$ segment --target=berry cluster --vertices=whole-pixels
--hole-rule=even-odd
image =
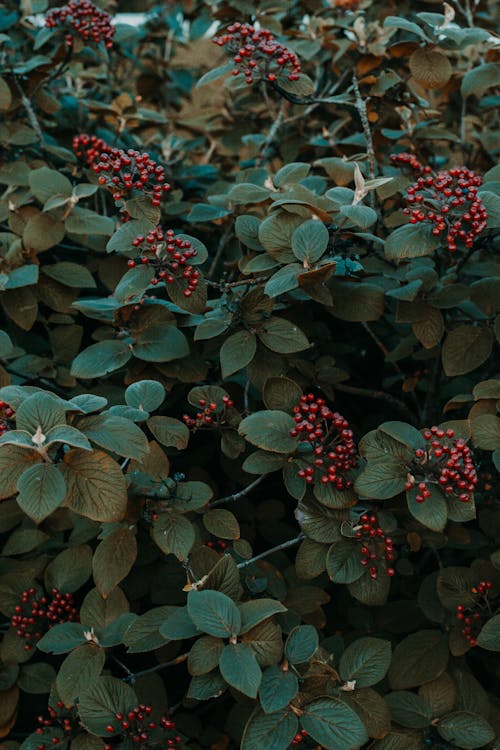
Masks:
[[[209,541],[205,543],[205,546],[216,551],[223,553],[228,547],[229,546],[227,542],[219,539],[215,541]]]
[[[434,425],[430,430],[426,430],[423,434],[425,439],[430,444],[424,449],[416,449],[415,454],[415,460],[404,489],[411,490],[417,483],[418,490],[415,499],[418,504],[426,501],[432,494],[428,484],[437,484],[443,493],[451,498],[465,503],[470,501],[478,480],[470,449],[463,439],[454,439],[454,433],[453,429],[443,430]],[[413,471],[422,475],[418,485]]]
[[[62,594],[55,587],[51,591],[52,600],[44,596],[38,599],[35,587],[22,592],[21,604],[16,605],[10,624],[15,628],[18,636],[26,641],[25,650],[30,652],[34,645],[42,636],[46,632],[56,624],[75,620],[79,613],[75,607],[72,594]]]
[[[286,75],[289,81],[298,80],[301,69],[300,63],[296,55],[286,47],[278,43],[270,31],[266,29],[256,29],[252,25],[236,22],[227,28],[226,33],[213,39],[214,43],[220,46],[226,46],[229,52],[234,55],[233,60],[236,66],[232,72],[235,76],[242,72],[247,84],[252,84],[255,79],[259,80],[264,78],[272,82],[276,80],[279,75]]]
[[[164,715],[159,722],[151,721],[152,706],[140,704],[125,714],[120,712],[115,713],[116,724],[110,724],[105,728],[109,734],[120,735],[127,741],[138,748],[145,747],[161,746],[162,750],[180,750],[182,745],[182,737],[176,733],[176,723]],[[112,745],[105,744],[105,750],[112,750]]]
[[[292,741],[292,746],[296,746],[301,744],[308,735],[307,731],[303,729],[295,735],[294,739]]]
[[[0,436],[11,428],[10,422],[14,419],[15,413],[13,409],[5,402],[0,400]]]
[[[50,744],[54,746],[66,741],[71,738],[72,734],[80,730],[80,726],[79,719],[75,710],[68,711],[61,700],[56,703],[57,711],[48,705],[48,718],[41,716],[36,717],[38,726],[35,732],[38,735],[43,735],[48,728],[60,728],[64,734],[62,738],[55,736],[51,736]],[[46,750],[47,746],[44,741],[37,746],[37,750]]]
[[[99,177],[98,182],[109,189],[115,202],[130,198],[137,192],[147,195],[151,200],[152,205],[156,207],[160,205],[162,194],[170,190],[170,185],[166,182],[165,168],[152,159],[148,153],[142,153],[133,149],[125,150],[109,146],[102,139],[84,134],[74,137],[72,146],[76,155],[84,160]]]
[[[199,399],[198,403],[202,411],[197,412],[195,418],[193,418],[186,414],[183,415],[183,420],[188,427],[194,431],[202,427],[210,427],[219,426],[224,420],[224,411],[233,407],[234,403],[229,396],[225,395],[221,398],[222,406],[214,402],[209,402],[205,399]]]
[[[467,250],[473,247],[475,238],[486,228],[488,214],[478,194],[478,189],[482,184],[482,178],[464,166],[441,171],[433,176],[429,167],[423,167],[412,154],[401,154],[391,157],[393,163],[408,164],[418,176],[413,185],[407,189],[406,201],[414,207],[405,207],[404,212],[410,216],[410,224],[425,222],[433,225],[432,234],[437,237],[445,233],[448,251],[453,253],[458,250],[457,242],[462,242]]]
[[[415,176],[423,174],[430,174],[432,171],[431,167],[427,166],[424,167],[414,154],[406,152],[398,154],[390,154],[390,160],[393,166],[403,168],[408,168],[414,171]]]
[[[98,8],[88,0],[80,0],[71,2],[64,6],[50,11],[45,18],[45,26],[52,29],[61,26],[72,27],[73,31],[67,34],[65,40],[68,47],[73,45],[73,32],[87,42],[99,43],[103,41],[107,49],[112,48],[115,29],[111,24],[111,16],[106,12]]]
[[[457,605],[456,618],[464,626],[461,631],[471,647],[477,645],[477,636],[481,629],[483,623],[483,619],[487,619],[491,611],[488,599],[493,585],[491,581],[481,581],[470,590],[475,598],[474,605],[467,607],[463,605]]]
[[[394,558],[393,543],[391,538],[385,535],[384,531],[379,527],[377,517],[374,515],[363,514],[360,518],[360,523],[356,528],[355,539],[360,543],[361,565],[365,566],[369,566],[369,574],[372,579],[377,579],[379,571],[378,569],[379,561],[386,560],[382,564],[386,574],[391,577],[396,573],[391,566],[387,567],[386,563],[392,562]]]
[[[352,485],[352,481],[344,476],[346,472],[358,465],[357,451],[353,438],[353,433],[344,417],[337,412],[332,412],[322,398],[317,398],[310,393],[301,397],[300,404],[294,407],[294,415],[295,427],[290,431],[290,435],[310,444],[314,457],[311,462],[304,459],[308,464],[298,471],[298,476],[305,479],[307,483],[311,484],[317,479],[322,483],[333,483],[338,490],[343,490],[348,488]]]
[[[180,276],[187,285],[183,293],[185,297],[189,297],[196,289],[200,272],[187,262],[197,255],[197,251],[189,241],[175,236],[174,231],[170,229],[164,232],[161,226],[154,228],[146,236],[142,235],[137,236],[132,244],[140,254],[139,259],[127,261],[130,269],[139,264],[148,265],[154,269],[155,276],[150,283],[157,285],[161,280],[170,285]]]

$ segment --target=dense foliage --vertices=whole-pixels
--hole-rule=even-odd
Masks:
[[[0,305],[0,734],[2,750],[45,750],[54,745],[74,750],[263,749],[392,750],[500,748],[500,702],[494,691],[500,674],[500,499],[498,494],[500,381],[493,361],[500,335],[498,111],[500,42],[488,1],[380,3],[369,0],[195,0],[159,3],[141,27],[113,23],[114,0],[75,0],[58,9],[43,0],[1,0],[0,5]]]

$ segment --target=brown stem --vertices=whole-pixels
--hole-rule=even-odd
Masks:
[[[28,119],[42,146],[45,144],[43,133],[35,111],[30,100],[15,77],[13,79],[16,87],[21,97],[22,102],[28,116]]]
[[[352,79],[355,97],[355,106],[360,119],[367,144],[367,152],[369,167],[369,175],[372,180],[375,176],[376,162],[375,153],[372,135],[366,107],[366,102],[361,96],[358,80],[356,74],[354,74]]]
[[[189,653],[190,652],[186,652],[168,661],[161,663],[149,668],[139,671],[140,672],[131,673],[124,678],[125,681],[134,684],[137,678],[150,673],[156,672],[168,667],[175,666],[182,663],[187,660]]]
[[[209,504],[209,507],[212,508],[225,504],[225,503],[234,502],[246,496],[266,478],[269,474],[263,474],[256,479],[242,490],[238,492],[228,496],[219,499]]]
[[[267,550],[247,560],[238,563],[237,567],[240,569],[247,567],[257,561],[265,558],[270,555],[280,551],[285,550],[297,545],[306,538],[306,534],[302,533],[296,537]]]

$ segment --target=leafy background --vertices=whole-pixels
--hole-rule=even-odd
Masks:
[[[500,748],[499,671],[500,524],[498,488],[500,385],[495,360],[500,328],[498,113],[499,47],[493,3],[383,3],[349,0],[248,3],[244,0],[150,4],[151,18],[141,27],[117,24],[112,48],[75,41],[70,55],[62,31],[38,27],[30,17],[50,11],[46,0],[0,3],[0,260],[2,436],[0,440],[0,734],[3,750],[33,750],[49,743],[94,750],[132,746],[129,736],[106,729],[118,713],[143,703],[174,721],[182,748],[287,750],[290,746],[385,750]],[[409,152],[434,172],[464,165],[483,177],[478,192],[489,218],[472,245],[451,253],[426,221],[412,224],[404,212],[413,175],[389,157]],[[341,490],[299,476],[304,446],[292,435],[294,407],[310,392],[346,417],[360,451],[350,488]],[[405,484],[424,430],[433,425],[452,430],[470,446],[479,480],[468,504],[447,499],[437,487],[423,504]],[[71,145],[84,132],[118,148],[147,152],[164,167],[171,189],[158,208],[139,192],[117,204]],[[303,65],[300,79],[244,83],[212,36],[233,22],[257,22],[295,52]],[[138,255],[131,241],[159,223],[193,244],[200,276],[195,294],[183,296],[183,282],[153,285],[150,270],[127,263]],[[29,651],[11,623],[25,591],[50,598],[52,589],[72,596],[76,616],[47,628]],[[394,575],[372,578],[361,564],[355,532],[363,514],[372,514],[395,547]],[[463,636],[457,606],[480,613],[475,645]],[[106,11],[145,10],[144,3],[102,2]],[[211,422],[196,421],[201,402],[214,405]],[[55,712],[52,723],[34,731],[49,705]],[[165,737],[150,738],[141,747],[164,747]],[[486,598],[477,590],[481,582],[490,584]],[[60,729],[69,715],[72,730]]]

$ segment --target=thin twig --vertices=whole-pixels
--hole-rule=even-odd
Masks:
[[[218,245],[217,251],[213,259],[208,272],[206,275],[206,279],[211,279],[214,275],[225,249],[228,238],[231,233],[232,229],[232,223],[228,223],[220,238]]]
[[[247,560],[238,563],[237,566],[240,569],[244,568],[274,553],[294,547],[306,538],[306,534],[302,533],[296,537],[267,550]]]
[[[216,507],[230,502],[234,502],[246,496],[266,478],[268,475],[267,473],[261,475],[251,483],[242,490],[238,492],[228,496],[219,499],[209,504],[210,508]]]
[[[31,102],[20,85],[15,76],[14,75],[13,79],[22,101],[24,107],[27,113],[30,124],[38,137],[41,144],[43,146],[45,142],[43,133],[36,114]]]
[[[111,654],[111,659],[119,666],[124,670],[127,675],[128,676],[126,677],[131,679],[134,675],[134,673],[122,662],[115,656]]]
[[[268,133],[261,147],[259,156],[256,160],[256,166],[260,166],[265,159],[267,160],[271,154],[271,147],[277,138],[280,129],[284,121],[286,111],[288,107],[288,102],[284,99],[283,99],[276,117],[270,128]]]
[[[367,144],[367,152],[369,167],[369,175],[372,180],[375,176],[376,160],[372,135],[367,113],[366,102],[362,97],[360,91],[357,77],[354,73],[352,80],[355,97],[355,106],[360,118],[360,119]]]
[[[182,654],[177,657],[166,662],[163,662],[152,667],[133,673],[124,678],[124,681],[134,684],[137,679],[138,678],[144,675],[159,671],[163,669],[168,667],[175,666],[182,663],[188,659],[189,652],[187,652]]]
[[[339,383],[334,385],[334,389],[347,394],[370,398],[377,400],[381,400],[385,401],[389,404],[403,416],[412,424],[416,425],[417,421],[416,417],[411,410],[407,407],[405,403],[392,395],[383,391],[368,389]]]
[[[223,281],[217,282],[206,279],[207,285],[213,287],[217,287],[223,292],[229,289],[241,286],[254,286],[260,284],[264,284],[265,280],[261,278],[255,279],[243,279],[231,282],[225,282]]]

